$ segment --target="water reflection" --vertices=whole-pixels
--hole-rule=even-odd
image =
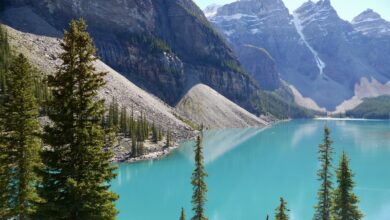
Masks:
[[[250,139],[266,129],[266,128],[248,128],[244,129],[235,129],[215,130],[211,130],[204,133],[203,138],[204,156],[205,164],[207,164],[214,161],[228,152],[239,146],[244,142]],[[188,147],[180,153],[184,154],[189,161],[193,161],[194,156],[193,147]],[[188,142],[183,145],[188,145],[192,146],[195,144],[192,142]]]

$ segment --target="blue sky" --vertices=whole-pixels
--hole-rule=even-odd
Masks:
[[[389,21],[390,21],[390,0],[331,0],[332,4],[336,9],[340,17],[346,20],[350,20],[357,15],[366,9],[370,8],[382,15],[382,17]],[[193,0],[198,4],[201,9],[204,9],[208,5],[215,3],[220,4],[224,4],[236,1],[237,0]],[[290,12],[296,9],[302,4],[308,0],[283,0],[285,4],[290,10]]]

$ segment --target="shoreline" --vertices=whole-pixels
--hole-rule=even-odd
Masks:
[[[147,146],[152,149],[151,151],[143,155],[136,157],[130,157],[130,156],[123,158],[124,157],[115,159],[115,156],[111,162],[116,163],[133,163],[147,161],[152,161],[161,159],[171,154],[174,150],[178,149],[183,142],[185,142],[195,140],[196,136],[196,134],[195,136],[187,138],[180,139],[179,141],[175,141],[171,147],[167,148],[164,149],[162,143],[164,143],[164,139],[163,141],[156,144],[150,144],[150,142],[146,142],[146,146]],[[284,120],[275,120],[271,121],[266,125],[262,127],[252,127],[261,129],[268,128],[279,123],[290,121],[292,119],[286,119]],[[114,154],[115,148],[122,147],[124,147],[119,145],[113,148],[112,150]],[[200,133],[197,130],[195,134]],[[222,129],[228,129],[226,128],[219,128]],[[128,153],[125,155],[129,155]]]

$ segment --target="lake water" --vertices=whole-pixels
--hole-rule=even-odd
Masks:
[[[318,144],[320,144],[325,123],[330,127],[335,149],[334,164],[338,164],[340,154],[344,149],[351,158],[351,167],[356,174],[355,178],[356,184],[355,192],[361,200],[360,207],[367,220],[390,220],[390,121],[332,121],[308,120],[295,120],[278,124],[266,129],[232,129],[206,132],[203,143],[206,168],[209,175],[207,179],[208,187],[206,213],[210,220],[247,220],[264,219],[268,213],[273,220],[273,214],[281,196],[287,200],[292,220],[311,220],[316,202],[316,192],[319,185],[316,174],[319,165],[317,159]],[[187,220],[191,217],[191,201],[192,191],[190,179],[193,168],[193,143],[184,143],[182,147],[164,159],[133,164],[120,164],[118,171],[118,175],[111,188],[121,196],[117,206],[120,211],[118,220],[178,220],[181,207],[186,209]]]

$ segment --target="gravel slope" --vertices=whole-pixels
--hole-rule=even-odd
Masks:
[[[201,124],[207,128],[231,128],[254,127],[262,127],[268,125],[267,122],[252,114],[226,98],[211,88],[203,84],[197,84],[189,90],[187,94],[183,97],[177,105],[176,108],[179,112],[188,118]]]
[[[186,124],[177,117],[174,109],[167,105],[159,99],[151,95],[135,85],[120,74],[99,60],[95,64],[97,71],[102,71],[107,72],[106,78],[107,84],[99,93],[99,98],[102,98],[110,102],[114,96],[121,105],[125,105],[129,109],[133,106],[136,116],[142,112],[146,113],[148,120],[155,123],[163,128],[171,131],[176,140],[183,140],[193,137],[195,134],[191,127]],[[56,66],[61,64],[61,60],[57,59],[58,54],[62,51],[59,44],[60,40],[56,38],[35,35],[28,33],[24,33],[7,26],[7,30],[11,46],[16,52],[24,53],[29,59],[31,63],[46,74],[51,74],[55,72]]]

